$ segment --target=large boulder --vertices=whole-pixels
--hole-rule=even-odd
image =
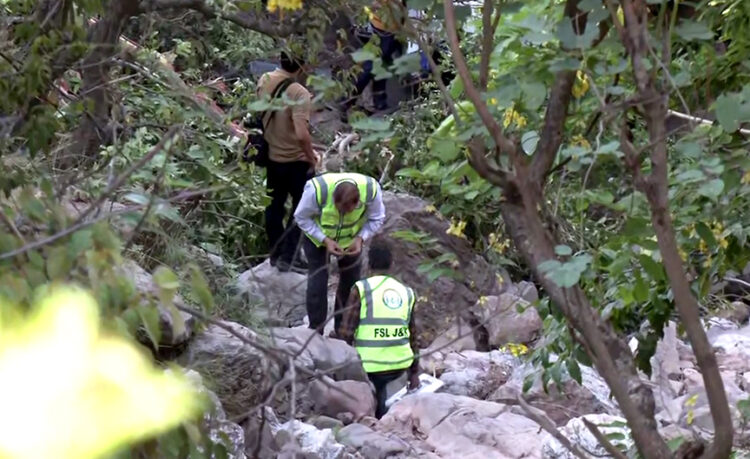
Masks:
[[[563,425],[571,419],[583,415],[597,413],[618,415],[619,410],[610,398],[610,392],[607,385],[594,369],[581,365],[582,385],[570,378],[565,378],[561,388],[553,382],[548,385],[546,393],[540,380],[537,376],[528,391],[523,391],[524,382],[527,376],[539,372],[530,365],[526,364],[516,368],[508,381],[489,396],[489,400],[514,406],[513,411],[519,414],[525,413],[518,404],[518,397],[522,395],[530,405],[543,411],[558,425]]]
[[[474,251],[466,239],[449,234],[450,223],[441,216],[425,200],[406,194],[385,192],[386,219],[380,232],[389,240],[394,257],[393,269],[395,276],[415,290],[418,296],[415,317],[420,348],[427,348],[433,340],[452,325],[462,315],[472,327],[480,322],[469,312],[480,296],[500,293],[499,273],[489,263]],[[422,266],[432,263],[440,256],[453,258],[437,265],[452,270],[453,276],[444,275],[432,279]],[[481,330],[474,335],[478,340],[482,339]]]
[[[263,457],[282,459],[295,459],[299,458],[310,459],[347,459],[357,457],[347,452],[346,446],[336,441],[335,435],[331,429],[319,429],[312,425],[296,420],[291,420],[284,423],[280,422],[269,408],[265,414],[268,427],[273,443],[267,449],[273,452],[273,456]]]
[[[247,344],[223,327],[227,327],[247,340],[254,342],[261,342],[260,338],[252,331],[238,324],[231,322],[223,322],[221,327],[217,325],[210,325],[195,336],[190,342],[185,351],[179,358],[180,363],[201,373],[210,389],[216,393],[228,415],[232,418],[243,415],[263,401],[272,384],[280,378],[283,369],[259,349]]]
[[[160,332],[159,347],[174,348],[181,346],[191,338],[195,324],[195,318],[189,314],[179,311],[174,316],[169,308],[161,304],[158,295],[158,288],[151,275],[132,260],[126,260],[117,268],[121,274],[132,282],[140,298],[140,302],[144,307],[157,308],[159,315],[159,326]],[[175,305],[185,306],[184,299],[177,293],[173,300]],[[138,339],[145,344],[150,344],[148,337],[145,332],[138,333]],[[173,332],[178,329],[178,333]]]
[[[269,328],[269,339],[275,347],[296,356],[295,362],[299,365],[314,371],[329,374],[334,380],[345,380],[368,381],[367,375],[363,369],[360,357],[355,349],[342,340],[325,337],[308,328],[300,327],[296,328]]]
[[[504,293],[498,296],[484,296],[479,299],[472,309],[474,313],[485,326],[488,334],[489,343],[491,347],[499,347],[509,343],[529,343],[537,338],[542,327],[542,321],[535,307],[521,297],[510,293]]]
[[[294,326],[301,325],[306,315],[306,290],[307,276],[294,272],[281,272],[266,261],[240,274],[236,285],[239,292],[244,295],[251,304],[257,305],[257,313],[259,319],[271,325],[284,326]]]
[[[571,419],[563,428],[559,429],[561,434],[586,454],[596,457],[610,457],[583,421],[584,417],[590,423],[597,426],[598,430],[610,439],[613,445],[626,450],[634,445],[624,418],[603,414],[589,414],[584,416]],[[543,446],[544,456],[548,458],[563,459],[576,459],[575,455],[562,445],[558,440],[551,436],[546,436]]]
[[[467,397],[441,393],[410,395],[397,402],[381,420],[376,429],[396,435],[411,442],[415,439],[424,438],[424,448],[432,449],[439,457],[486,458],[496,458],[500,459],[521,457],[536,458],[541,457],[541,445],[546,434],[542,433],[538,425],[525,417],[509,412],[505,405],[478,400]]]
[[[484,400],[499,387],[503,385],[510,377],[515,367],[520,366],[520,360],[509,353],[498,351],[485,353],[474,351],[452,352],[445,356],[441,362],[442,371],[439,379],[446,384],[440,391],[457,395],[463,395]]]
[[[324,376],[311,382],[309,390],[315,413],[335,418],[345,417],[354,420],[358,420],[366,416],[374,417],[376,402],[370,383],[350,380],[336,381]]]
[[[445,332],[439,333],[437,337],[424,352],[428,356],[439,355],[436,360],[442,360],[442,356],[451,352],[457,352],[467,350],[476,350],[477,348],[474,336],[474,332],[471,326],[459,317]]]

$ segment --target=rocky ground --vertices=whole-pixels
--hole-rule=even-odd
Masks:
[[[608,387],[594,369],[582,366],[582,385],[568,378],[560,388],[553,384],[545,392],[539,381],[523,394],[523,380],[536,370],[517,356],[497,349],[508,343],[524,343],[533,346],[541,334],[542,322],[531,304],[539,298],[535,286],[529,282],[512,283],[506,273],[496,271],[471,250],[466,240],[446,234],[448,223],[416,197],[386,193],[388,219],[384,227],[394,247],[396,275],[416,289],[421,298],[416,309],[423,370],[440,378],[446,385],[437,393],[406,396],[379,421],[373,417],[375,401],[355,350],[343,342],[311,333],[305,326],[305,275],[278,272],[266,262],[240,275],[236,286],[267,324],[255,331],[234,322],[219,322],[196,330],[192,317],[184,316],[187,333],[179,337],[163,334],[164,346],[177,350],[177,362],[190,370],[190,376],[213,400],[214,408],[203,421],[212,438],[229,443],[231,457],[336,459],[343,458],[559,458],[575,457],[533,419],[548,418],[562,435],[593,457],[607,457],[583,422],[584,417],[625,448],[632,443],[616,402],[610,398]],[[676,324],[670,322],[652,360],[653,372],[649,379],[655,393],[659,427],[667,438],[711,437],[713,428],[702,379],[689,345],[681,338]],[[736,447],[743,448],[750,440],[736,403],[750,398],[750,307],[738,301],[722,316],[705,321],[709,337],[715,349],[736,424]],[[418,267],[433,256],[454,253],[452,268],[461,276],[440,278],[432,282]],[[133,264],[127,267],[145,297],[154,293],[149,274]],[[171,315],[162,315],[165,330],[171,330]],[[404,231],[419,234],[421,239],[403,237]],[[520,395],[529,405],[521,406]]]

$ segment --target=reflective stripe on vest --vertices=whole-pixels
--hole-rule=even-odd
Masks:
[[[316,199],[321,211],[320,215],[316,218],[316,222],[321,228],[326,236],[336,241],[342,248],[346,248],[353,242],[354,238],[364,226],[367,206],[375,197],[377,193],[377,185],[375,179],[356,173],[326,173],[312,179],[316,195]],[[341,216],[333,203],[333,191],[338,184],[344,182],[350,182],[357,186],[360,192],[360,206],[351,213]],[[323,244],[308,236],[319,248]]]
[[[413,360],[413,352],[411,348],[409,325],[415,301],[413,290],[389,276],[375,276],[355,283],[359,292],[361,300],[359,325],[355,333],[354,345],[362,360],[365,371],[369,373],[408,368]]]

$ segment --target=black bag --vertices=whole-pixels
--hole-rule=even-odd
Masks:
[[[264,137],[265,130],[270,123],[276,111],[272,111],[267,122],[263,121],[266,116],[267,112],[265,111],[253,115],[250,119],[245,122],[245,127],[249,129],[248,139],[243,149],[242,160],[245,162],[250,162],[259,167],[267,167],[270,161],[269,154],[269,146]],[[278,84],[271,97],[271,101],[275,100],[281,94],[293,83],[292,79],[287,78]],[[251,147],[255,150],[255,154],[250,156]]]

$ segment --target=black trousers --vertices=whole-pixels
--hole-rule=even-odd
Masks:
[[[387,395],[386,387],[388,383],[398,378],[403,374],[405,370],[395,370],[397,371],[392,371],[373,373],[368,373],[368,377],[375,387],[377,405],[376,406],[376,418],[380,419],[387,411],[386,407]]]
[[[308,263],[308,274],[306,298],[306,305],[310,329],[316,329],[322,334],[327,317],[328,255],[325,246],[317,247],[308,237],[304,236],[303,246]],[[352,286],[360,279],[361,269],[361,255],[351,256],[346,255],[338,258],[340,278],[336,293],[334,312],[334,330],[338,330],[342,319],[342,310],[346,305]]]
[[[294,221],[293,214],[301,198],[306,181],[313,176],[309,162],[299,161],[284,163],[270,161],[267,170],[267,189],[272,201],[265,210],[266,230],[270,252],[270,259],[274,263],[278,260],[291,263],[295,255],[301,239],[302,233]],[[285,226],[284,219],[286,215],[285,205],[290,195],[292,200],[292,213],[288,218]]]
[[[378,111],[387,107],[387,95],[386,91],[387,79],[382,79],[378,80],[374,78],[372,61],[365,61],[362,66],[362,71],[357,78],[355,85],[355,96],[361,94],[369,83],[373,81],[373,104]],[[386,67],[390,66],[393,62],[393,56],[398,52],[402,52],[402,44],[397,39],[394,34],[378,29],[373,26],[373,31],[380,37],[380,46],[382,63]]]

